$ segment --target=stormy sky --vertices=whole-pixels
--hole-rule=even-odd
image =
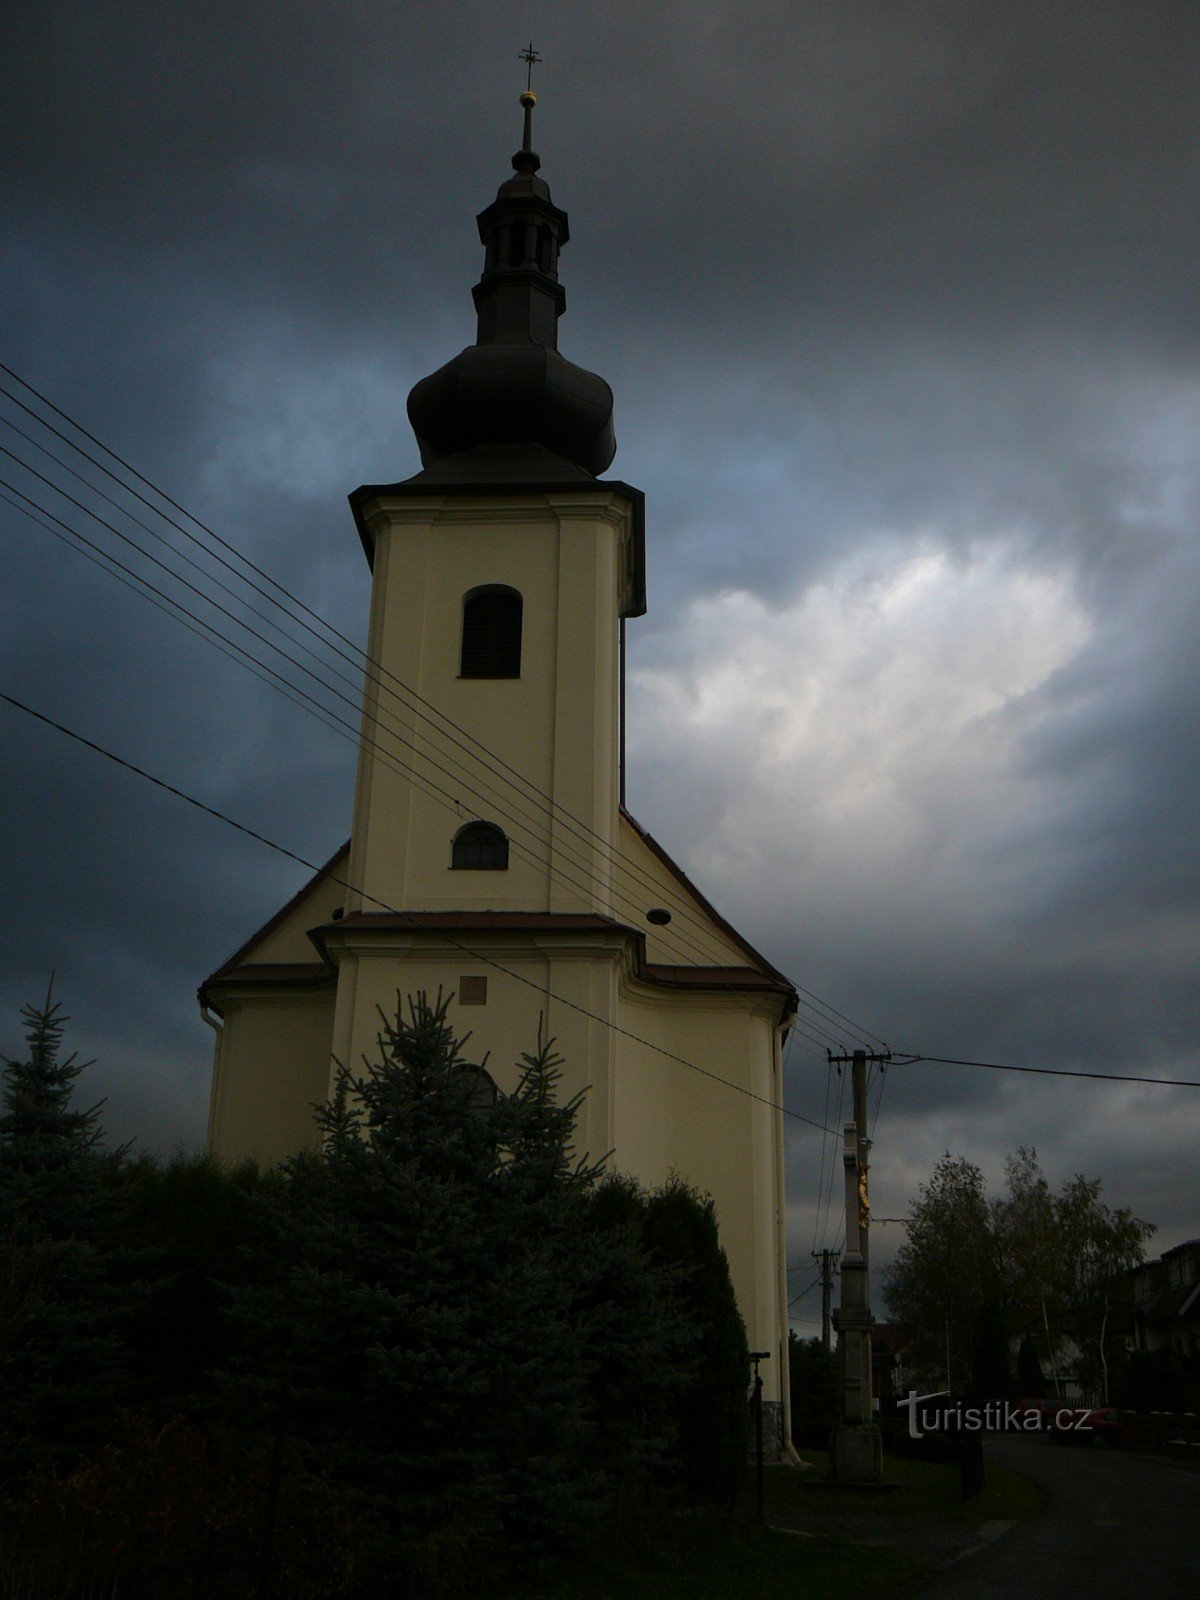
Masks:
[[[1200,1079],[1198,712],[1200,325],[1196,292],[1200,14],[1194,4],[839,0],[798,4],[313,3],[185,6],[43,0],[10,11],[0,85],[5,109],[0,360],[354,640],[364,637],[369,577],[344,498],[357,484],[404,478],[420,466],[404,407],[410,386],[474,337],[470,290],[482,263],[473,217],[492,198],[519,138],[520,49],[530,34],[542,56],[535,141],[556,200],[571,213],[561,349],[615,389],[619,476],[647,492],[649,614],[630,626],[628,803],[737,926],[798,982],[853,1021],[793,1042],[787,1104],[822,1121],[837,1116],[822,1047],[883,1038],[897,1051],[1110,1073]],[[305,878],[304,872],[1,704],[3,830],[0,1052],[20,1047],[19,1007],[55,980],[111,1132],[159,1150],[202,1140],[212,1039],[195,1006],[195,986]],[[92,565],[44,526],[56,516],[116,550],[115,538],[4,454],[0,511],[0,688],[310,858],[322,861],[347,834],[354,747]],[[1006,1151],[1034,1143],[1053,1183],[1082,1170],[1159,1228],[1155,1249],[1196,1234],[1200,1090],[1060,1079],[924,1064],[890,1069],[882,1085],[872,1179],[875,1213],[898,1217],[943,1150],[969,1155],[998,1184]],[[810,1249],[838,1243],[839,1219],[820,1207],[821,1137],[788,1125],[793,1284],[804,1295]],[[68,426],[0,372],[41,423],[0,395],[0,444],[129,532],[136,501],[108,511],[38,447],[82,465],[43,425]],[[886,1262],[901,1230],[885,1225],[875,1251]]]

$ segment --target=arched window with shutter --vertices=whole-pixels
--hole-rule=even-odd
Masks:
[[[509,849],[507,837],[500,828],[490,823],[478,821],[466,824],[453,838],[451,868],[470,870],[507,870]]]
[[[471,591],[464,599],[460,667],[460,676],[466,678],[518,678],[520,674],[523,601],[519,592],[508,587],[491,586]]]
[[[479,1119],[483,1119],[491,1115],[495,1108],[499,1097],[497,1085],[483,1067],[467,1064],[463,1069],[470,1085],[467,1106],[468,1114]]]

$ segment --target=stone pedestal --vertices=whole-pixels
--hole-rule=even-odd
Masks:
[[[832,1431],[830,1453],[830,1476],[836,1483],[879,1484],[882,1480],[882,1442],[879,1428],[873,1423],[843,1424]]]

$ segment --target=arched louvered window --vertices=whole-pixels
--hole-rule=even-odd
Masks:
[[[493,586],[469,592],[464,601],[460,665],[460,676],[475,678],[516,678],[520,676],[523,601],[519,592],[510,588]]]
[[[470,1084],[467,1108],[469,1115],[480,1119],[489,1116],[495,1109],[498,1097],[497,1085],[484,1068],[468,1064],[462,1069],[468,1078]]]
[[[454,836],[451,868],[471,870],[506,870],[508,866],[508,840],[502,830],[493,824],[479,821],[467,824]]]

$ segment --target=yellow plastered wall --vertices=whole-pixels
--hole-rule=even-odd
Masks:
[[[314,1105],[323,1104],[327,1096],[335,998],[331,988],[297,994],[270,991],[242,999],[224,999],[225,1019],[217,1034],[210,1115],[209,1148],[220,1159],[233,1162],[248,1158],[276,1162],[317,1144],[318,1133],[313,1116]]]
[[[619,1037],[601,1020],[614,1015],[621,942],[615,938],[609,948],[569,946],[550,937],[526,936],[519,941],[493,936],[470,936],[469,945],[486,959],[437,942],[436,935],[399,935],[387,940],[357,937],[338,949],[338,1003],[334,1034],[334,1057],[360,1070],[364,1060],[379,1059],[380,1012],[391,1019],[402,1002],[424,990],[428,997],[459,992],[463,975],[487,979],[487,1000],[481,1005],[451,1004],[450,1020],[458,1034],[472,1033],[464,1054],[475,1063],[483,1062],[502,1091],[511,1092],[518,1084],[521,1054],[536,1051],[540,1026],[563,1058],[560,1102],[584,1092],[577,1128],[577,1152],[599,1159],[612,1147],[611,1087]]]
[[[739,966],[747,961],[746,951],[714,923],[707,910],[649,846],[627,817],[622,816],[618,838],[621,858],[616,877],[616,896],[620,917],[645,933],[648,962],[675,965]],[[671,923],[663,928],[646,922],[646,912],[657,907],[671,912]]]
[[[380,500],[369,518],[375,540],[369,650],[381,666],[367,686],[348,878],[365,891],[359,908],[588,910],[607,905],[617,822],[618,589],[630,519],[623,499],[599,490],[595,496],[523,496],[501,505],[489,500]],[[522,667],[519,680],[459,677],[462,607],[466,594],[487,584],[518,589],[523,599]],[[453,834],[475,816],[498,824],[510,838],[510,866],[504,874],[448,872]]]
[[[697,993],[662,995],[633,984],[623,988],[618,1020],[627,1033],[621,1040],[621,1064],[614,1091],[614,1140],[619,1166],[653,1187],[675,1172],[713,1197],[719,1230],[752,1348],[772,1351],[771,1371],[764,1369],[765,1397],[778,1399],[782,1360],[781,1301],[786,1285],[784,1214],[777,1169],[778,1114],[768,1102],[779,1102],[773,999],[757,1002],[745,996]],[[758,1101],[737,1090],[750,1089]]]

